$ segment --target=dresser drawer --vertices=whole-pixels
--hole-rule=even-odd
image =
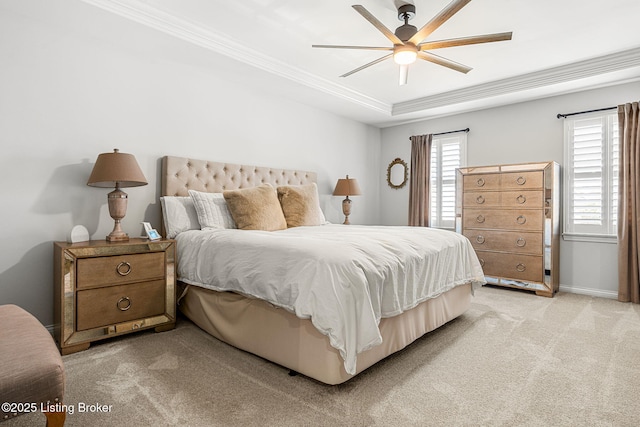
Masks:
[[[516,208],[533,209],[537,208],[542,209],[544,206],[543,190],[524,190],[522,191],[505,191],[501,193],[501,206],[508,208]]]
[[[501,199],[502,193],[493,191],[472,191],[470,192],[465,192],[463,196],[463,205],[465,208],[474,207],[499,207],[501,204]]]
[[[469,191],[486,190],[484,191],[499,190],[500,188],[500,174],[473,174],[471,175],[465,175],[463,178],[464,191]]]
[[[543,229],[543,210],[522,210],[506,209],[502,210],[484,209],[473,209],[469,208],[464,210],[463,217],[463,225],[464,229],[473,228],[502,229],[507,230],[538,231]]]
[[[543,282],[543,256],[537,256],[494,252],[476,251],[485,275],[525,281]]]
[[[159,280],[154,281],[115,286],[96,289],[77,291],[77,331],[85,330],[98,327],[102,327],[132,320],[142,319],[156,315],[162,315],[165,311],[165,280]]]
[[[474,249],[479,250],[501,251],[535,255],[543,255],[543,249],[542,234],[539,232],[526,232],[471,229],[473,230],[464,230],[463,234],[469,239]]]
[[[543,171],[536,171],[534,172],[513,172],[503,173],[501,179],[501,187],[503,190],[514,189],[539,189],[543,188]]]
[[[155,252],[151,253],[147,253],[91,258],[82,258],[77,260],[77,281],[76,285],[78,289],[99,287],[100,286],[149,280],[163,277],[165,273],[164,258],[165,256],[163,252]]]

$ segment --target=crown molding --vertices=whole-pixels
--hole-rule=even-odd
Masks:
[[[263,54],[244,45],[238,43],[228,36],[171,14],[137,0],[81,0],[84,2],[146,26],[239,61],[284,78],[306,86],[343,99],[386,115],[391,115],[392,104],[382,102],[366,95],[319,77],[306,71]]]
[[[392,116],[417,112],[440,107],[494,97],[573,81],[640,66],[640,47],[589,59],[496,81],[473,86],[399,103],[392,105]]]

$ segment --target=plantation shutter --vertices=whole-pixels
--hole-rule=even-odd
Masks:
[[[616,235],[618,165],[619,159],[617,117],[611,113],[601,115],[565,120],[566,145],[565,186],[565,219],[564,230],[565,234],[604,236]]]
[[[431,160],[431,217],[430,215],[432,227],[449,228],[453,229],[455,224],[455,195],[456,188],[455,181],[457,168],[464,166],[463,162],[466,143],[466,134],[460,134],[452,136],[448,135],[446,137],[434,138],[432,143]]]

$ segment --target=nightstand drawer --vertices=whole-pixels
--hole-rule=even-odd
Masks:
[[[165,275],[164,252],[154,252],[152,253],[147,253],[113,256],[77,259],[77,288],[92,288],[107,285],[149,280],[160,278]]]
[[[165,280],[157,280],[156,281],[137,283],[81,291],[77,291],[77,331],[90,329],[163,314],[165,310]]]

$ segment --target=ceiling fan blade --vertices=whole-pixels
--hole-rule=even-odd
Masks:
[[[454,0],[443,9],[426,24],[415,34],[407,42],[417,45],[421,42],[440,26],[449,19],[463,7],[472,0]]]
[[[379,50],[390,51],[394,49],[391,47],[385,47],[363,46],[354,46],[334,45],[312,45],[313,48],[327,48],[346,49],[350,49],[373,50]]]
[[[418,57],[424,60],[461,72],[465,74],[472,70],[472,68],[459,63],[455,62],[434,54],[428,52],[418,51]]]
[[[427,42],[422,43],[418,45],[420,50],[431,50],[435,49],[459,46],[484,43],[502,41],[511,40],[512,36],[512,32],[505,32],[503,33],[499,33],[482,35],[466,37],[451,39]]]
[[[392,43],[401,45],[405,44],[398,37],[383,24],[374,16],[366,9],[361,5],[353,5],[352,7],[373,25],[389,39]]]
[[[347,77],[353,74],[366,68],[376,64],[391,57],[392,57],[392,53],[389,54],[384,56],[364,65],[359,67],[340,76],[341,77]]]
[[[408,64],[401,64],[399,68],[399,85],[406,85],[408,80],[408,72],[409,68]]]

